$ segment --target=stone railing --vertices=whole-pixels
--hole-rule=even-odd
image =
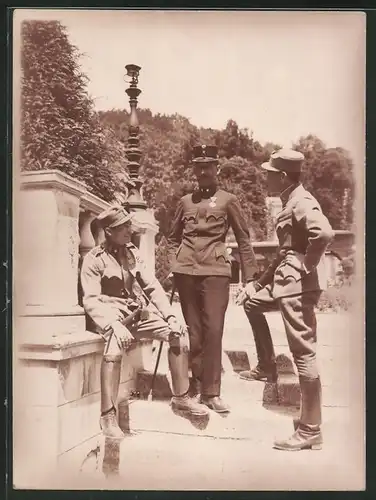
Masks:
[[[97,214],[110,205],[89,192],[84,184],[57,170],[22,173],[14,190],[14,271],[13,290],[14,414],[15,482],[27,488],[27,481],[36,481],[41,474],[53,474],[58,462],[72,465],[77,457],[85,456],[86,450],[90,451],[99,434],[100,368],[103,342],[99,336],[86,330],[85,314],[80,304],[78,281],[80,262],[88,251],[103,240],[104,235],[93,222]],[[135,344],[124,354],[119,401],[127,399],[131,390],[135,388],[135,381],[138,371],[150,368],[152,359],[152,342],[140,342]],[[147,211],[134,217],[139,234],[140,250],[149,266],[154,266],[154,240],[158,227],[151,212]]]

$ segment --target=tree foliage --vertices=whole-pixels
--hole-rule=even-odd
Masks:
[[[190,166],[192,146],[199,142],[216,144],[219,149],[221,171],[219,177],[221,187],[237,195],[249,224],[253,241],[266,238],[268,216],[265,203],[266,191],[265,178],[260,167],[261,163],[268,160],[272,152],[282,146],[271,142],[261,145],[248,130],[239,128],[235,120],[229,120],[224,130],[203,129],[192,125],[188,119],[177,114],[169,116],[157,114],[153,116],[152,111],[140,109],[139,114],[141,129],[141,147],[143,151],[142,173],[145,181],[143,190],[146,201],[153,208],[160,227],[157,252],[157,272],[161,271],[161,276],[165,276],[166,266],[164,251],[165,242],[179,197],[192,191],[197,186]],[[353,163],[347,151],[341,148],[327,148],[319,138],[311,135],[302,138],[292,147],[303,152],[306,157],[303,168],[303,184],[317,198],[334,229],[347,229],[351,227],[354,190]],[[126,141],[128,133],[127,129],[128,113],[119,109],[100,113],[101,123],[113,129],[117,137],[122,141]]]
[[[91,191],[106,200],[111,200],[118,194],[124,193],[126,180],[126,150],[129,114],[124,110],[113,110],[97,113],[87,92],[87,81],[79,66],[79,52],[69,41],[66,29],[57,21],[25,21],[22,28],[22,166],[22,170],[31,170],[56,168],[86,183]],[[268,159],[271,152],[281,146],[270,142],[262,145],[248,129],[241,129],[235,121],[230,119],[223,130],[197,127],[182,115],[153,114],[150,109],[139,109],[140,137],[143,158],[141,174],[144,178],[143,194],[149,206],[154,208],[160,227],[159,239],[167,236],[178,199],[185,193],[192,192],[196,185],[190,166],[192,146],[199,142],[216,144],[219,149],[221,171],[219,179],[222,188],[237,194],[255,239],[265,239],[268,215],[265,208],[266,185],[259,165]],[[329,148],[316,136],[310,135],[299,139],[293,147],[305,154],[303,183],[319,201],[334,229],[345,229],[351,227],[354,192],[353,163],[348,152],[341,147]]]
[[[348,152],[344,149],[340,147],[332,148],[326,148],[325,144],[317,137],[313,135],[309,135],[306,137],[301,137],[294,146],[296,150],[300,151],[305,155],[305,159],[303,167],[303,182],[306,188],[314,194],[331,223],[335,229],[349,229],[353,221],[353,208],[355,192],[354,177],[354,167],[353,162]]]
[[[106,200],[111,200],[117,191],[123,190],[127,176],[125,172],[125,149],[111,129],[102,127],[86,89],[87,81],[79,66],[79,52],[70,42],[65,28],[57,21],[24,21],[22,27],[22,54],[21,58],[22,74],[21,106],[22,112],[21,137],[22,152],[21,165],[22,170],[58,169],[84,182],[92,192]]]

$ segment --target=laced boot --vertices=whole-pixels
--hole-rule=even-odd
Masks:
[[[171,400],[171,406],[173,409],[189,413],[192,415],[201,416],[209,414],[208,408],[198,402],[196,398],[189,397],[188,393],[180,396],[173,396]]]
[[[251,306],[249,305],[244,307],[244,308],[253,333],[257,355],[258,363],[256,367],[250,370],[240,372],[240,378],[251,381],[258,381],[277,382],[278,377],[276,364],[274,347],[268,323],[264,314],[253,311]]]
[[[201,399],[201,403],[205,405],[210,409],[218,413],[229,413],[230,409],[228,405],[218,396],[202,396]]]
[[[300,419],[294,419],[294,425],[295,431],[292,436],[285,440],[279,440],[274,443],[274,447],[281,450],[290,451],[299,451],[305,449],[321,450],[323,442],[321,430],[321,383],[319,378],[311,380],[300,377],[301,397],[301,414]]]
[[[276,382],[278,377],[277,372],[276,363],[272,363],[268,368],[262,368],[259,364],[253,369],[240,372],[239,375],[241,379],[252,381],[259,381]]]
[[[196,398],[193,398],[189,396],[188,353],[188,347],[180,348],[170,347],[168,353],[168,359],[172,382],[173,396],[171,403],[172,408],[178,410],[189,413],[193,415],[204,415],[208,413],[207,408],[199,403]]]

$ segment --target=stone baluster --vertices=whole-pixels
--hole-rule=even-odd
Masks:
[[[134,240],[139,249],[140,255],[148,269],[153,273],[155,273],[155,237],[158,232],[158,225],[154,217],[154,214],[152,210],[136,211],[133,219],[133,225],[136,232]]]
[[[92,223],[95,219],[96,215],[88,210],[81,209],[79,220],[80,243],[79,248],[80,254],[82,258],[93,248],[97,245],[92,231]]]

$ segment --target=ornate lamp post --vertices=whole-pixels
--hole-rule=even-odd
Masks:
[[[137,89],[139,72],[142,67],[132,64],[130,64],[124,67],[127,71],[127,76],[131,78],[130,86],[125,91],[129,97],[130,106],[131,110],[130,114],[129,127],[128,148],[126,152],[128,162],[128,167],[130,178],[127,185],[128,189],[128,196],[127,205],[131,211],[137,211],[146,210],[147,206],[142,196],[142,189],[143,181],[139,176],[139,172],[142,154],[139,148],[139,124],[136,107],[138,102],[137,98],[142,91],[138,88]]]

